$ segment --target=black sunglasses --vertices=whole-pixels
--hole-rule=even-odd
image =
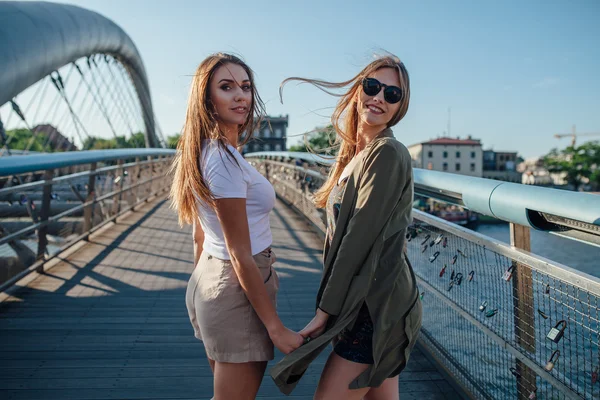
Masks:
[[[402,98],[402,91],[399,87],[395,86],[389,86],[380,82],[374,78],[364,78],[362,82],[363,90],[366,95],[371,96],[376,96],[384,87],[384,98],[387,103],[393,104],[399,102]]]

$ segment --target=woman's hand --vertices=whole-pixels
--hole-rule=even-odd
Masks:
[[[269,332],[269,335],[274,345],[284,354],[288,354],[295,350],[299,347],[304,343],[304,338],[298,333],[293,331],[282,325],[280,327],[272,332]]]
[[[309,338],[313,339],[321,335],[325,330],[329,315],[320,309],[317,309],[316,313],[312,320],[298,333],[305,338]]]

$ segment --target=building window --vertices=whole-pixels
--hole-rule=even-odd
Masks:
[[[460,151],[457,151],[456,154],[456,158],[460,158],[461,154]]]
[[[470,166],[470,171],[473,172],[475,171],[475,163],[471,163]]]
[[[263,137],[266,138],[270,138],[270,130],[267,128],[266,127],[263,131]]]
[[[448,171],[448,163],[444,162],[446,163],[443,163],[443,171]]]
[[[500,161],[504,161],[504,156],[502,155],[500,155],[499,158]]]
[[[475,151],[471,152],[471,158],[475,158],[476,157],[476,153],[474,152]]]
[[[253,144],[253,151],[257,152],[258,151],[260,150],[260,145],[258,143],[254,143],[256,144]]]
[[[270,151],[270,144],[266,143],[268,144],[264,144],[264,151]]]
[[[460,171],[460,163],[456,163],[456,169],[454,170],[459,171]]]
[[[428,157],[431,158],[433,158],[433,152],[431,151],[428,152]]]
[[[282,136],[282,132],[281,128],[276,128],[274,131],[276,139],[277,138],[281,138]]]
[[[282,148],[281,144],[277,143],[276,145],[275,143],[275,151],[281,151],[282,149]]]
[[[448,153],[449,152],[445,151],[443,153],[443,158],[448,158]]]

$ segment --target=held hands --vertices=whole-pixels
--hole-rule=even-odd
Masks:
[[[283,353],[288,354],[295,350],[303,344],[304,338],[298,333],[293,331],[282,325],[281,324],[278,328],[272,331],[269,331],[269,335],[275,347]]]
[[[321,335],[325,330],[329,315],[320,309],[317,309],[315,316],[313,318],[299,333],[304,338],[309,338],[313,339]]]

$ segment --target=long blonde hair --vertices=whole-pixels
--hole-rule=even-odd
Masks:
[[[404,65],[397,56],[389,54],[378,58],[366,66],[361,72],[351,79],[343,82],[335,82],[295,77],[285,79],[280,86],[280,97],[284,85],[290,81],[297,81],[309,83],[329,94],[341,97],[331,117],[331,121],[337,136],[336,143],[340,148],[334,164],[325,183],[314,195],[314,201],[317,207],[321,208],[325,207],[329,195],[347,164],[354,157],[358,140],[357,136],[359,117],[357,106],[357,92],[362,89],[362,80],[381,68],[395,68],[399,74],[400,87],[403,93],[399,109],[387,125],[388,128],[394,126],[405,116],[408,109],[410,97],[410,86],[408,73]],[[349,86],[348,92],[340,95],[329,89],[341,89]]]
[[[265,113],[265,107],[255,87],[253,71],[240,58],[230,54],[222,53],[215,53],[204,59],[198,67],[192,81],[185,121],[181,136],[177,145],[177,152],[170,172],[174,174],[173,181],[170,191],[171,207],[178,211],[179,225],[190,224],[198,217],[197,201],[200,200],[209,205],[214,207],[214,197],[202,175],[202,144],[205,139],[217,139],[219,146],[229,153],[224,132],[220,129],[210,97],[209,88],[210,80],[218,68],[227,64],[236,64],[242,67],[248,75],[251,84],[252,102],[248,118],[244,124],[240,126],[238,134],[241,139],[240,147],[247,143],[252,137],[254,131],[258,128]]]

